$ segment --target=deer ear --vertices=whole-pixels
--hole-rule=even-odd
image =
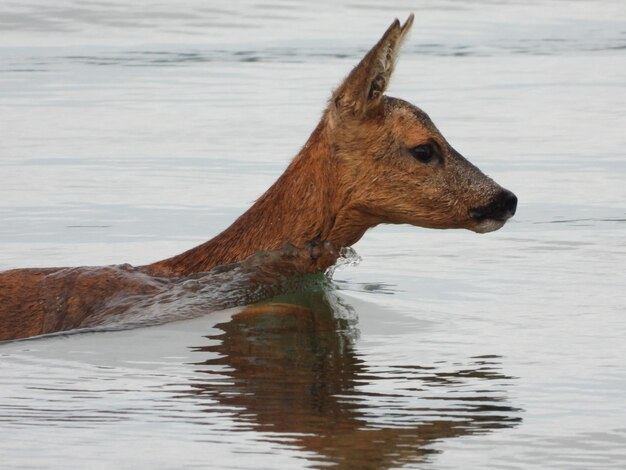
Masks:
[[[356,117],[363,117],[373,110],[378,109],[394,68],[397,56],[403,41],[412,25],[415,15],[411,14],[403,25],[396,19],[387,30],[378,42],[365,56],[361,61],[350,73],[333,95],[331,105],[334,105],[339,116],[350,114]]]

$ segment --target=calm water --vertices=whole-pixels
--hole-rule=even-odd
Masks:
[[[396,16],[417,15],[389,92],[425,108],[454,146],[521,199],[517,217],[500,231],[487,235],[396,226],[374,229],[355,247],[363,259],[359,266],[336,270],[333,285],[315,282],[277,300],[302,307],[250,316],[235,309],[149,328],[52,337],[0,345],[0,468],[15,468],[372,468],[626,468],[626,167],[626,7],[622,1],[455,1],[395,2],[394,8],[374,2],[231,2],[226,6],[191,0],[173,3],[97,1],[0,2],[0,268],[149,262],[177,253],[217,234],[270,185],[309,136],[331,91]]]

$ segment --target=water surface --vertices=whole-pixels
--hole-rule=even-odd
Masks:
[[[282,304],[253,315],[235,308],[149,328],[52,337],[0,345],[0,453],[7,468],[322,468],[624,468],[626,461],[625,287],[626,283],[626,116],[626,11],[621,1],[444,2],[397,2],[393,8],[374,2],[235,2],[220,8],[191,0],[176,3],[107,1],[91,2],[4,2],[0,7],[0,248],[0,268],[128,263],[144,264],[182,251],[220,232],[272,183],[313,130],[330,92],[396,16],[417,15],[389,92],[425,109],[452,145],[521,199],[517,216],[500,231],[487,235],[396,226],[376,228],[355,246],[363,262],[335,272],[333,284],[313,283],[275,300]]]

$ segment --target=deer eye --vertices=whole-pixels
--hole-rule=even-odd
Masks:
[[[408,150],[413,157],[423,163],[429,163],[433,161],[436,157],[436,152],[432,144],[425,144],[419,145]]]

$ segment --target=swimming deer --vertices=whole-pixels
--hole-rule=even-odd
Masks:
[[[448,143],[423,110],[405,101],[385,95],[401,45],[414,22],[412,14],[402,26],[396,19],[381,38],[333,93],[317,127],[283,174],[252,206],[229,227],[214,238],[181,254],[145,266],[133,267],[127,265],[81,268],[16,269],[0,273],[0,340],[14,339],[88,326],[108,315],[123,315],[135,299],[159,293],[165,283],[186,279],[220,266],[243,261],[257,252],[277,250],[287,244],[311,251],[311,256],[295,256],[302,272],[322,270],[334,262],[338,253],[335,247],[348,247],[357,242],[368,229],[379,224],[405,224],[438,229],[463,228],[482,233],[499,229],[515,213],[517,200],[514,194],[504,189],[468,161]],[[252,270],[259,263],[246,265]]]

